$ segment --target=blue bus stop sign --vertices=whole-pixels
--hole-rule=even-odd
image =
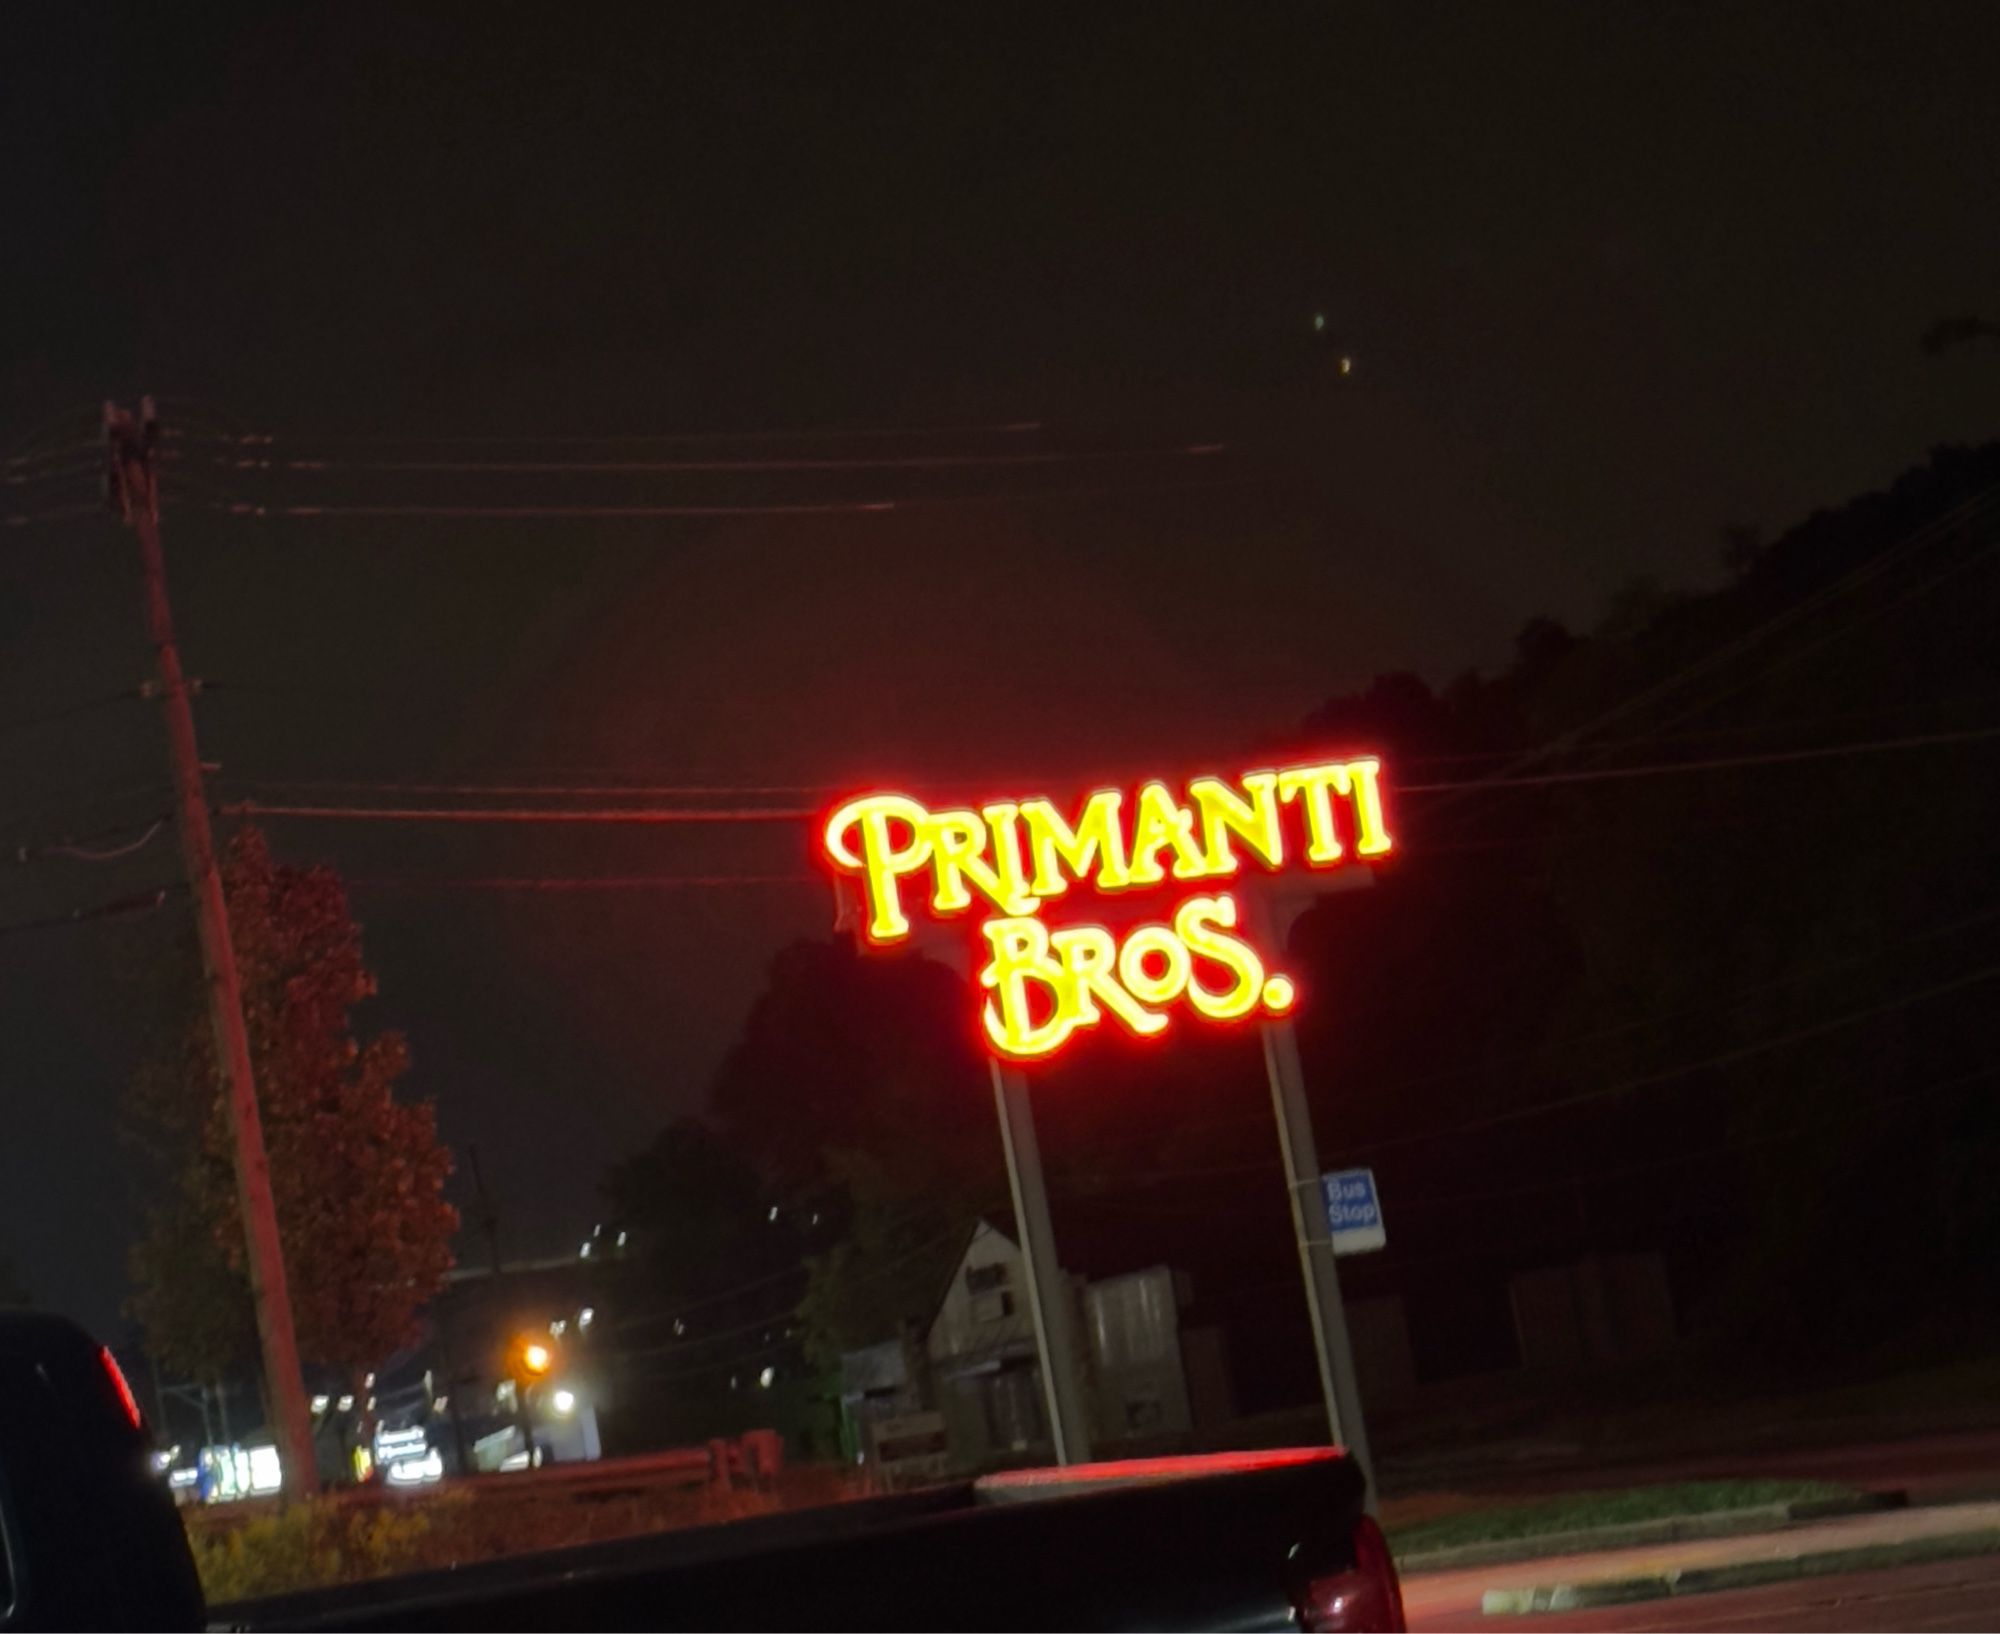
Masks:
[[[1386,1235],[1381,1208],[1372,1169],[1361,1168],[1322,1174],[1321,1183],[1326,1218],[1334,1253],[1340,1255],[1380,1250],[1386,1246]]]

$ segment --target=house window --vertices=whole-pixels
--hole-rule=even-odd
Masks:
[[[1011,1292],[1002,1289],[973,1297],[971,1304],[972,1320],[981,1323],[997,1322],[1013,1315],[1015,1308]]]
[[[981,1266],[968,1266],[964,1274],[968,1293],[975,1296],[1004,1288],[1007,1282],[1007,1266],[1003,1261]]]

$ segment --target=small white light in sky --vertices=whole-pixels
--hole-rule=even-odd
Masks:
[[[1326,315],[1322,312],[1315,312],[1312,319],[1312,326],[1315,333],[1324,333],[1327,325]]]
[[[1346,376],[1352,373],[1354,361],[1350,355],[1341,355],[1338,366],[1340,374]]]
[[[768,1222],[775,1223],[779,1216],[779,1208],[774,1204],[770,1209],[768,1215]]]
[[[761,1370],[759,1378],[760,1387],[767,1389],[771,1387],[775,1377],[775,1367],[767,1366]]]

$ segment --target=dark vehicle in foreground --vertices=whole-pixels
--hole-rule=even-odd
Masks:
[[[52,1317],[0,1312],[0,1361],[7,1405],[0,1406],[0,1525],[6,1548],[0,1627],[218,1627],[251,1629],[1070,1628],[1401,1630],[1401,1591],[1380,1530],[1363,1510],[1364,1477],[1352,1460],[1333,1448],[1130,1462],[1023,1472],[896,1495],[322,1591],[204,1608],[176,1511],[151,1468],[141,1417],[108,1355],[72,1325]]]

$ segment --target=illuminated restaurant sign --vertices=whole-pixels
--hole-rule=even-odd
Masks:
[[[864,933],[875,944],[894,944],[912,936],[912,911],[943,919],[983,911],[982,1021],[997,1052],[1015,1059],[1043,1058],[1108,1014],[1137,1036],[1159,1035],[1180,1005],[1213,1022],[1286,1012],[1297,998],[1291,979],[1269,969],[1247,938],[1237,895],[1221,883],[1192,891],[1162,919],[1114,932],[1102,924],[1068,921],[1063,912],[1078,892],[1121,894],[1234,880],[1246,861],[1270,873],[1294,867],[1322,870],[1389,852],[1378,760],[1365,758],[1190,780],[1179,794],[1162,782],[1092,792],[1071,815],[1045,799],[1002,800],[975,808],[933,810],[901,793],[873,793],[846,802],[829,817],[822,834],[826,857],[838,871],[859,876],[865,891]]]

